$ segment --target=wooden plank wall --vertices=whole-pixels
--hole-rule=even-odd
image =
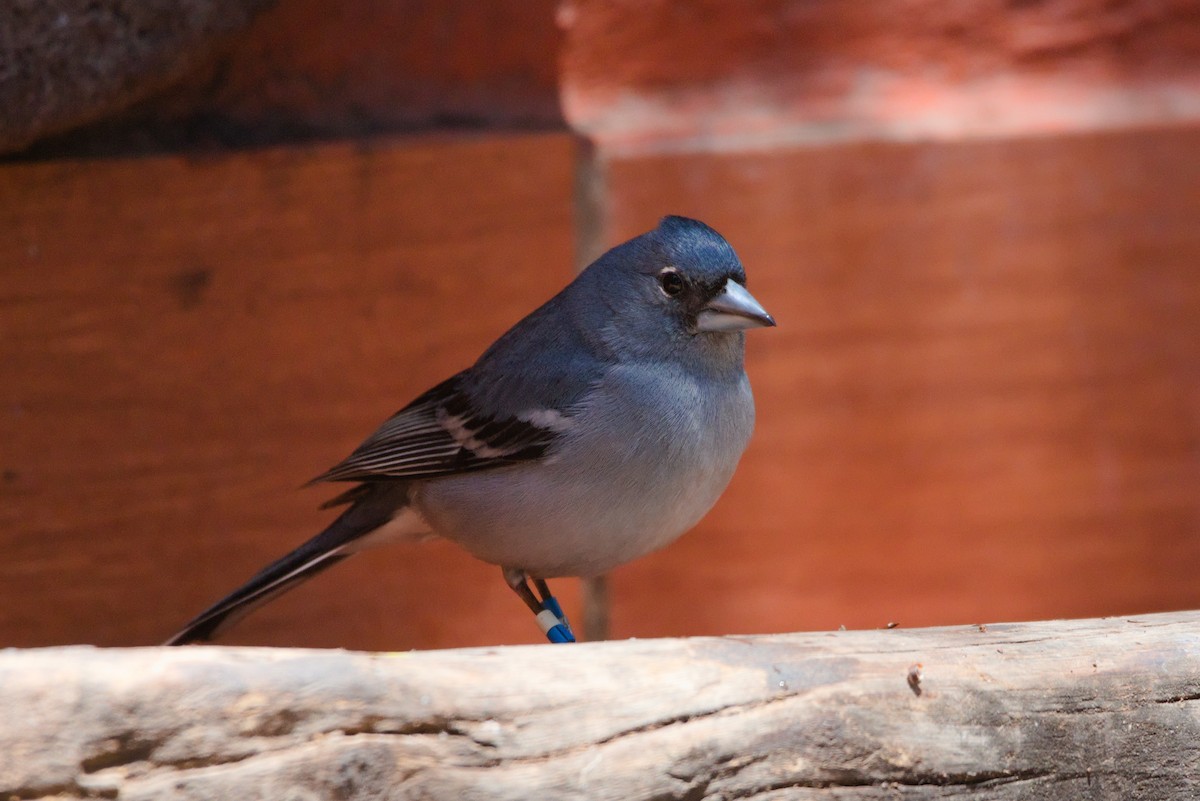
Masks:
[[[311,535],[329,515],[314,509],[330,492],[296,488],[344,455],[389,414],[420,392],[470,363],[495,336],[563,284],[573,272],[572,200],[575,142],[568,133],[319,145],[207,156],[9,164],[0,169],[0,356],[4,377],[0,393],[0,537],[7,557],[0,561],[0,642],[13,647],[78,641],[109,645],[153,644],[261,566]],[[533,639],[537,633],[498,573],[448,546],[429,546],[418,561],[402,548],[361,557],[247,620],[227,641],[374,648]]]
[[[948,623],[1109,615],[1200,607],[1200,223],[1200,127],[951,143],[861,144],[724,154],[706,153],[615,158],[606,166],[613,240],[642,230],[663,210],[700,216],[726,234],[740,251],[754,293],[777,317],[780,327],[749,336],[749,368],[759,408],[757,435],[727,495],[700,528],[671,549],[630,566],[614,578],[614,618],[623,633],[770,631]]]
[[[778,316],[780,328],[751,335],[749,360],[759,408],[758,434],[726,496],[694,535],[614,576],[614,619],[619,633],[719,633],[1097,615],[1196,607],[1200,599],[1200,303],[1200,114],[1200,19],[1191,3],[1115,4],[1092,0],[1022,3],[829,0],[805,4],[647,1],[633,10],[599,0],[576,0],[565,20],[563,100],[567,119],[594,140],[599,239],[611,243],[648,227],[664,212],[699,215],[727,235],[744,258],[755,293]]]

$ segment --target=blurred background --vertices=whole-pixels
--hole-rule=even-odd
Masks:
[[[324,524],[327,490],[296,488],[343,456],[392,411],[461,367],[604,248],[652,227],[664,213],[698,216],[726,235],[746,264],[752,290],[781,323],[747,338],[759,428],[730,489],[708,518],[680,542],[611,576],[612,637],[747,633],[1130,614],[1200,607],[1200,6],[1195,0],[563,0],[100,0],[40,0],[0,11],[0,18],[0,505],[0,646],[152,644]],[[370,552],[340,565],[246,619],[223,643],[397,649],[540,641],[531,619],[494,569],[444,542]],[[558,582],[571,614],[581,614],[577,581]]]

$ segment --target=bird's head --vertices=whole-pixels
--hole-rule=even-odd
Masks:
[[[776,325],[774,320],[746,288],[746,274],[733,248],[719,233],[704,223],[684,217],[668,216],[653,230],[611,250],[587,271],[594,272],[610,316],[607,324],[624,339],[649,347],[682,344],[700,349],[711,346],[740,346],[744,329]]]
[[[639,263],[638,272],[644,277],[642,291],[649,301],[677,320],[689,333],[698,334],[734,331],[775,325],[775,321],[747,290],[745,271],[734,250],[720,234],[702,222],[679,216],[664,217],[656,229],[645,236],[650,242],[651,257]]]

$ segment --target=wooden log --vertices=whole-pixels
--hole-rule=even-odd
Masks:
[[[210,799],[215,798],[681,799],[752,798],[1195,799],[1200,783],[1200,611],[1117,619],[623,642],[386,654],[237,648],[129,649],[58,648],[0,652],[0,798]]]

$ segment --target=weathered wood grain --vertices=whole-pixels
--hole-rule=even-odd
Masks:
[[[106,797],[182,801],[205,799],[613,799],[916,799],[1061,800],[1195,799],[1200,780],[1200,612],[1132,618],[720,638],[388,654],[221,648],[98,650],[82,647],[0,652],[0,798]]]

